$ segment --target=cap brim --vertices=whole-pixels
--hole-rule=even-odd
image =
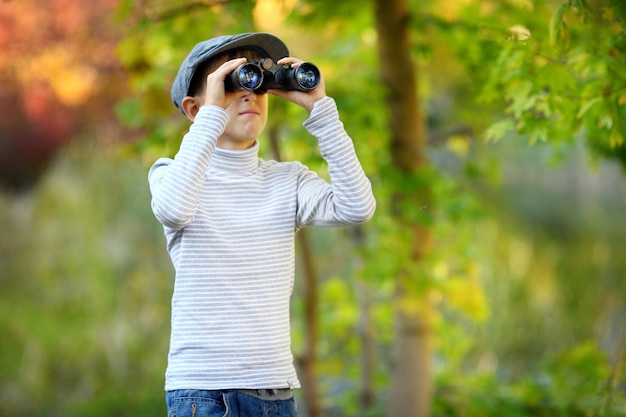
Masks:
[[[289,52],[287,47],[283,41],[277,37],[268,33],[251,33],[247,34],[243,34],[240,36],[232,39],[232,41],[226,43],[222,46],[213,51],[207,59],[213,56],[220,54],[229,50],[238,49],[248,47],[253,47],[260,48],[266,52],[269,56],[271,58],[276,61],[289,55]]]

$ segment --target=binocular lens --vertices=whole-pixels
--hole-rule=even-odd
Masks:
[[[225,80],[225,86],[228,91],[242,91],[246,90],[261,94],[264,93],[269,89],[278,89],[308,91],[316,88],[321,79],[319,69],[312,63],[303,63],[294,68],[290,65],[276,66],[270,58],[265,58],[258,62],[250,62],[241,65],[227,76]]]
[[[258,66],[254,65],[244,65],[239,69],[237,77],[240,85],[245,89],[250,90],[254,90],[260,87],[263,80],[263,76]]]
[[[319,81],[319,72],[316,67],[310,64],[305,63],[297,67],[295,74],[295,78],[299,86],[305,90],[309,90],[313,89],[318,85]]]

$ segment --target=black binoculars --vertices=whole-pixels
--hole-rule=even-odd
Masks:
[[[279,89],[290,90],[309,91],[317,87],[320,81],[320,71],[316,66],[308,62],[302,63],[293,68],[288,64],[282,66],[278,66],[269,58],[262,58],[262,60],[245,63],[241,65],[227,76],[225,81],[226,89],[231,92],[247,90],[259,93],[263,93],[270,89]]]

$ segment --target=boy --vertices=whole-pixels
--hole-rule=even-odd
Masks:
[[[266,32],[219,37],[198,43],[183,62],[172,87],[172,101],[193,122],[174,159],[161,158],[150,168],[149,177],[153,212],[164,227],[168,250],[176,272],[172,306],[171,336],[165,387],[168,416],[224,416],[263,416],[297,416],[292,390],[299,387],[290,347],[289,304],[294,278],[294,235],[303,226],[345,226],[365,222],[373,216],[375,203],[370,184],[357,159],[352,142],[339,119],[334,99],[326,96],[323,79],[315,89],[306,92],[271,89],[266,92],[303,106],[310,115],[303,126],[318,139],[322,156],[327,161],[332,185],[300,163],[267,161],[259,158],[257,139],[267,122],[267,94],[248,91],[226,91],[225,80],[228,74],[247,61],[268,57],[278,64],[295,66],[303,61],[290,57],[285,43]]]

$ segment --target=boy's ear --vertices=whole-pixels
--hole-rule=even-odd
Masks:
[[[192,123],[194,121],[197,114],[200,109],[201,105],[199,101],[196,97],[186,96],[181,102],[181,106],[185,114]]]

